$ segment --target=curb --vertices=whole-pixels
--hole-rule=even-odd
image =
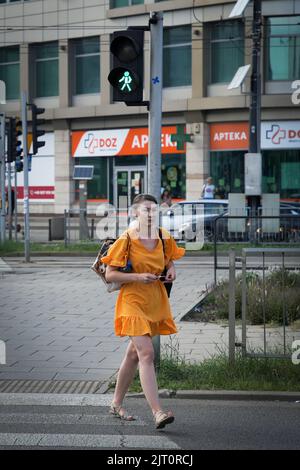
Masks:
[[[180,390],[176,391],[172,390],[160,390],[159,393],[160,398],[194,399],[205,400],[228,400],[232,401],[236,400],[257,401],[283,401],[300,403],[300,392],[283,392],[261,391],[239,391],[221,390],[217,391],[205,390]],[[129,398],[143,398],[145,397],[143,393],[132,393],[125,395]]]

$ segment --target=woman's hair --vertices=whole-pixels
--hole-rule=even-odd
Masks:
[[[140,194],[136,196],[135,197],[133,201],[133,205],[139,204],[145,201],[155,202],[153,203],[158,204],[156,198],[153,196],[149,194]]]

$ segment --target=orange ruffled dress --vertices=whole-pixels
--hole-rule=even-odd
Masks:
[[[146,284],[139,282],[132,282],[123,284],[120,290],[115,307],[115,332],[117,336],[137,336],[149,334],[150,336],[161,335],[167,335],[176,333],[177,329],[173,319],[168,297],[164,284],[159,280]],[[175,260],[181,258],[185,253],[185,249],[178,246],[167,230],[162,229],[162,234],[164,241],[165,255],[163,249],[162,241],[159,237],[156,246],[153,250],[147,249],[135,234],[134,229],[128,228],[116,241],[109,249],[107,255],[101,258],[101,261],[108,265],[119,267],[125,267],[127,263],[127,251],[128,243],[127,232],[130,236],[129,257],[134,272],[139,273],[150,273],[157,274],[162,272],[166,264],[171,260]]]

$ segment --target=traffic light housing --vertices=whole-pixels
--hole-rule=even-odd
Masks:
[[[32,154],[35,155],[38,153],[38,149],[41,147],[45,146],[45,141],[38,141],[38,137],[45,135],[45,131],[38,128],[41,125],[45,123],[45,119],[38,119],[38,115],[42,114],[45,112],[45,108],[39,108],[34,104],[31,105],[32,113],[32,141],[33,149]]]
[[[134,103],[138,104],[143,102],[144,55],[144,29],[126,29],[128,30],[118,31],[113,33],[110,48],[112,56],[112,67],[108,79],[113,88],[113,101],[119,101],[127,103]]]
[[[17,160],[21,161],[23,149],[21,147],[22,143],[20,137],[22,134],[22,121],[18,118],[9,118],[8,127],[8,135],[7,156],[7,160],[9,163],[13,162]]]

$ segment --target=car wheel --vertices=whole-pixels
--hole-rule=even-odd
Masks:
[[[208,241],[210,242],[214,241],[214,234],[213,230],[209,229],[206,229],[204,233],[204,241]]]

